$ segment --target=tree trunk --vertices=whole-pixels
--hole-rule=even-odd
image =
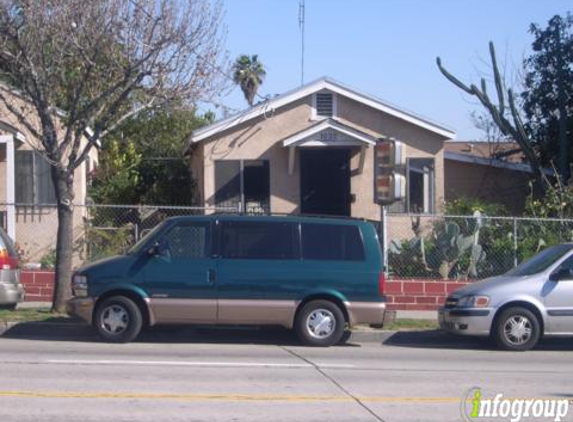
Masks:
[[[56,187],[58,225],[56,243],[56,253],[55,284],[52,309],[53,312],[65,312],[66,302],[72,295],[71,288],[73,245],[73,176],[68,176],[65,171],[52,167],[52,178]]]

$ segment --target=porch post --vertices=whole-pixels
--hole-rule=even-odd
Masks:
[[[288,169],[288,175],[290,176],[294,173],[295,159],[295,148],[296,147],[292,146],[290,148],[289,146]]]
[[[14,140],[12,135],[5,136],[0,136],[0,143],[6,144],[6,175],[5,173],[6,181],[6,194],[7,228],[7,232],[14,242],[16,239],[16,230],[15,207],[15,168],[14,145]]]
[[[389,274],[389,270],[388,249],[389,248],[388,241],[388,222],[387,205],[381,205],[381,224],[382,234],[381,238],[383,257],[383,261],[385,277],[388,278]]]

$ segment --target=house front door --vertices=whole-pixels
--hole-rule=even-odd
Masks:
[[[350,150],[346,148],[315,148],[306,149],[302,148],[300,152],[301,213],[306,214],[316,214],[327,215],[350,216]]]

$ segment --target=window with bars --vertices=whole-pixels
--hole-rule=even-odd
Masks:
[[[266,213],[270,211],[270,172],[268,160],[219,160],[215,162],[215,205],[222,207],[230,207],[239,208],[243,211],[250,213]]]
[[[19,150],[15,150],[15,199],[17,204],[32,204],[36,205],[47,204],[56,204],[55,188],[51,176],[51,166],[41,155],[33,151]]]

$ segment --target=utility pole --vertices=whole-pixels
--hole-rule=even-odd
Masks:
[[[559,128],[558,134],[559,156],[559,172],[562,184],[567,185],[569,178],[569,143],[567,137],[567,119],[566,100],[565,75],[563,55],[563,44],[561,36],[562,26],[559,24],[555,30],[556,60],[557,67],[556,72],[557,97],[559,114],[558,126]]]
[[[304,83],[304,66],[305,44],[305,0],[300,0],[299,5],[299,27],[301,30],[301,87]]]

